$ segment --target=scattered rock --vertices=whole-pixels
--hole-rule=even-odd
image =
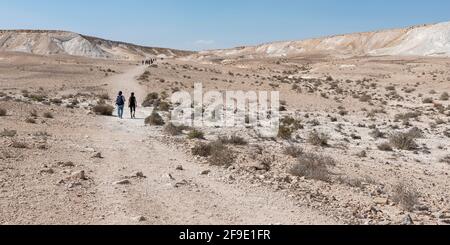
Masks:
[[[132,183],[127,179],[123,179],[123,180],[118,181],[113,184],[117,185],[128,185]]]
[[[175,180],[175,179],[170,173],[166,175],[168,179],[169,178],[171,180]]]
[[[39,172],[42,174],[54,174],[54,170],[51,168],[46,168],[48,169],[44,169]]]
[[[205,170],[201,172],[201,175],[209,175],[211,171],[209,170]]]
[[[388,204],[388,200],[389,199],[385,198],[378,197],[374,199],[374,203],[380,205],[386,205]]]
[[[175,188],[179,188],[183,186],[185,186],[189,184],[189,182],[185,180],[184,180],[180,182],[179,182],[174,185]]]
[[[72,182],[71,184],[70,182],[67,186],[67,188],[71,189],[77,187],[77,186],[81,186],[82,184],[79,182]]]
[[[407,215],[403,218],[402,225],[414,225],[414,223],[410,215],[409,214]]]
[[[146,178],[146,177],[143,172],[137,172],[134,176],[137,178]]]
[[[79,171],[72,173],[73,174],[69,177],[72,179],[88,180],[87,179],[85,173],[85,172],[86,171],[82,170],[80,171]]]
[[[102,158],[104,158],[100,152],[99,152],[95,154],[94,154],[92,158],[104,159]]]
[[[73,162],[69,161],[67,162],[59,162],[56,164],[62,167],[74,167],[75,165]]]
[[[135,217],[134,220],[136,220],[138,222],[142,222],[147,221],[147,218],[143,216],[137,216],[139,217]]]
[[[176,170],[181,171],[185,170],[184,169],[182,165],[178,165],[176,169]]]

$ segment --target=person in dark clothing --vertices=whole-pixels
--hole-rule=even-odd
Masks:
[[[131,114],[131,118],[133,119],[137,118],[136,117],[135,113],[136,115],[137,100],[135,96],[135,93],[131,93],[131,96],[129,100],[129,106]]]
[[[116,99],[116,103],[118,111],[118,116],[121,120],[123,117],[124,106],[126,101],[124,96],[123,95],[122,91],[120,91]]]

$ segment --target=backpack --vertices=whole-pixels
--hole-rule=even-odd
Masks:
[[[122,96],[118,96],[116,100],[116,104],[120,106],[124,105],[125,104],[124,97]]]

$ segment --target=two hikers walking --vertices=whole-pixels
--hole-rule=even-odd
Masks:
[[[122,91],[120,91],[116,99],[116,104],[117,108],[118,116],[120,119],[123,119],[124,109],[126,101]],[[129,101],[129,106],[130,110],[131,118],[134,119],[136,118],[135,113],[136,113],[137,101],[137,100],[134,93],[131,93],[131,95]]]

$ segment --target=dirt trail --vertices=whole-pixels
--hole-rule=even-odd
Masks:
[[[102,153],[104,159],[95,160],[93,176],[97,184],[96,216],[101,217],[100,224],[254,224],[332,224],[336,223],[333,219],[320,214],[316,211],[296,204],[281,193],[258,187],[228,184],[220,180],[223,176],[215,176],[215,169],[193,162],[179,150],[170,147],[160,142],[157,137],[160,133],[156,129],[144,126],[144,118],[152,112],[148,109],[138,108],[137,119],[133,120],[129,119],[120,120],[115,117],[97,117],[102,128],[97,134],[91,136],[93,148]],[[115,95],[117,91],[122,90],[128,97],[130,92],[135,92],[139,100],[143,99],[146,91],[136,82],[136,77],[143,73],[146,68],[140,66],[132,69],[125,73],[110,78],[111,96]],[[126,185],[118,185],[113,183],[128,178],[131,183]],[[146,178],[130,178],[138,172],[143,172]],[[211,170],[211,175],[201,175],[202,170]],[[176,170],[178,165],[183,165],[184,171]],[[145,221],[137,222],[140,216],[145,217]],[[127,110],[124,117],[130,117]]]

